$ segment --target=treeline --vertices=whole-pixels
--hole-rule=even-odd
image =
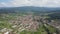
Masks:
[[[50,19],[60,19],[60,12],[51,14],[47,15],[50,16]]]

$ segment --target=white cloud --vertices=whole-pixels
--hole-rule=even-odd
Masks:
[[[15,6],[23,6],[28,5],[28,6],[32,4],[30,1],[26,0],[15,0],[11,3]]]
[[[0,6],[9,7],[13,7],[26,6],[34,6],[47,7],[60,7],[60,0],[13,0],[9,2],[2,2],[1,1]]]
[[[6,3],[2,2],[0,3],[0,7],[7,7]]]

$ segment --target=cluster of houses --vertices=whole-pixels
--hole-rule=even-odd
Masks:
[[[32,15],[16,16],[16,18],[15,19],[9,20],[9,23],[13,25],[11,26],[13,29],[8,29],[8,28],[5,28],[1,30],[1,33],[0,34],[17,34],[18,32],[22,32],[22,31],[27,30],[27,31],[36,31],[39,28],[39,25],[41,21],[42,23],[53,23],[54,22],[54,20],[47,20],[47,19],[45,19],[46,17],[41,17],[41,16],[32,16]],[[15,29],[15,30],[14,30]]]
[[[6,28],[4,29],[2,33],[5,34],[10,34],[14,33],[14,34],[18,32],[16,31],[20,32],[24,30],[31,31],[36,31],[39,26],[39,22],[38,21],[34,21],[34,19],[32,15],[26,15],[22,16],[16,16],[18,17],[12,20],[9,20],[9,23],[12,24],[12,28],[14,28],[9,30]],[[14,32],[13,29],[16,29]],[[5,30],[7,31],[4,31]]]

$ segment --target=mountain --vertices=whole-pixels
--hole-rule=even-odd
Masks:
[[[0,8],[0,13],[7,13],[5,12],[9,13],[13,13],[23,11],[23,12],[26,11],[38,12],[55,12],[59,11],[60,13],[60,8],[51,8],[45,7],[41,7],[29,6],[25,6],[21,7],[6,7]]]

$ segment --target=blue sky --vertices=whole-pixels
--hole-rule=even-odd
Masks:
[[[0,0],[0,2],[8,2],[13,0]]]
[[[60,7],[60,0],[0,0],[0,7],[14,7],[27,6],[32,6],[45,7]]]

